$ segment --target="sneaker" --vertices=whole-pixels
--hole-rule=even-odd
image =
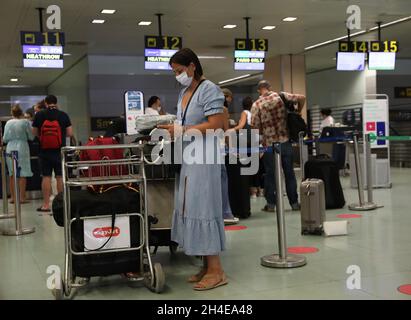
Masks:
[[[235,217],[227,219],[224,219],[224,224],[227,225],[233,225],[238,223],[239,222],[239,218]]]
[[[267,205],[265,207],[261,209],[262,211],[269,212],[275,212],[275,208],[273,207],[271,207]]]
[[[291,204],[292,211],[299,211],[301,208],[300,204],[297,202],[298,203]]]

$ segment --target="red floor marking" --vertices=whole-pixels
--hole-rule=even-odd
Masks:
[[[345,219],[356,218],[360,218],[363,216],[359,214],[340,214],[336,216],[339,218]]]
[[[411,295],[411,284],[407,284],[409,285],[404,285],[399,287],[398,290],[399,292],[404,294]]]
[[[236,231],[243,230],[247,229],[247,227],[245,226],[238,225],[240,226],[235,225],[233,226],[225,226],[225,230],[228,231]]]
[[[288,253],[293,254],[300,254],[315,253],[319,251],[319,249],[314,247],[289,247],[288,249]]]

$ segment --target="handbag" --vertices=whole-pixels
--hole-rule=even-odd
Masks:
[[[184,126],[186,119],[187,111],[190,105],[192,98],[200,86],[205,80],[204,78],[203,81],[202,79],[194,90],[192,94],[182,115],[181,121],[181,125]],[[171,152],[172,166],[175,173],[179,173],[181,170],[181,163],[177,163],[176,164],[174,155],[175,153],[175,142],[172,142],[171,147]],[[180,159],[182,160],[182,153],[183,151],[181,147],[181,155]]]

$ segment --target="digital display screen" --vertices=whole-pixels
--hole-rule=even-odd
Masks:
[[[136,128],[136,118],[144,114],[144,102],[143,93],[140,91],[126,91],[124,95],[125,109],[127,132],[128,136],[129,135],[137,134],[138,132]]]
[[[153,49],[145,49],[145,69],[148,70],[171,70],[171,66],[170,68],[169,64],[170,59],[178,50]]]
[[[63,46],[45,46],[27,45],[23,45],[23,66],[26,68],[64,68],[63,57]]]
[[[365,53],[340,52],[338,52],[337,57],[337,70],[340,71],[363,71],[365,68]]]
[[[395,70],[396,54],[395,52],[370,52],[368,62],[369,70]]]
[[[263,51],[253,51],[238,50],[234,51],[234,70],[264,70],[265,58],[265,52]]]

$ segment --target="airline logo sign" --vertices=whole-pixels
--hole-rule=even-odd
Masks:
[[[90,219],[84,220],[84,244],[87,249],[92,250],[97,249],[104,245],[111,236],[110,241],[100,250],[110,249],[131,248],[130,239],[130,228],[129,217],[116,217],[115,221],[115,225],[112,230],[112,223],[111,218]]]
[[[364,134],[373,134],[376,136],[385,136],[388,132],[388,104],[387,100],[379,100],[364,100],[363,110]],[[378,140],[371,143],[371,148],[384,148],[388,147],[388,141],[382,140]]]

